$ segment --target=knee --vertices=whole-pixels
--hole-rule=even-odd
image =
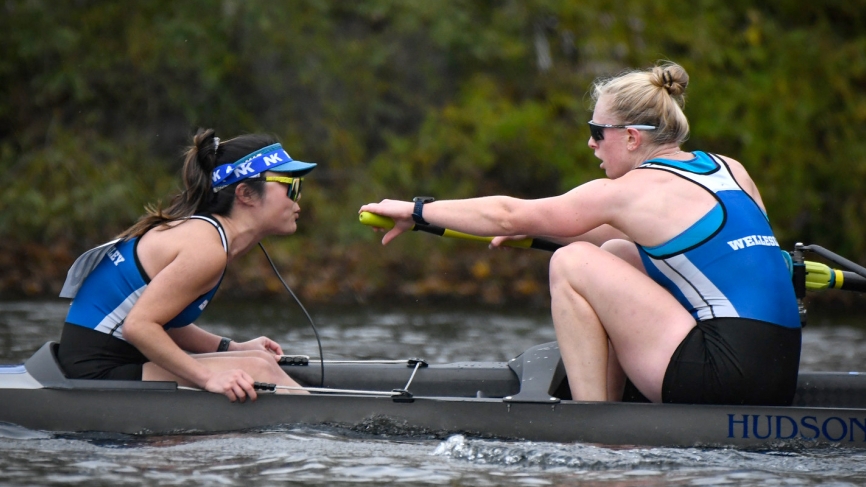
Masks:
[[[248,357],[245,364],[248,373],[254,377],[271,378],[279,374],[283,374],[282,370],[272,356],[269,356],[266,352],[262,352],[261,356]]]
[[[555,251],[551,259],[549,264],[551,275],[555,273],[560,273],[569,269],[576,265],[586,261],[591,253],[599,248],[589,242],[574,242]]]
[[[568,284],[571,278],[576,274],[575,267],[587,261],[593,251],[598,251],[598,247],[588,242],[575,242],[556,250],[551,258],[549,265],[549,276],[551,289]]]
[[[271,362],[276,363],[276,361],[273,354],[269,352],[260,350],[254,351],[247,351],[248,356],[254,358]]]

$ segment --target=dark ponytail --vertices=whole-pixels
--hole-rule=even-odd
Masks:
[[[185,219],[197,213],[204,213],[225,216],[231,212],[235,198],[235,188],[242,184],[247,185],[255,195],[261,196],[264,191],[264,181],[253,179],[246,179],[228,186],[215,193],[212,188],[212,174],[214,169],[220,165],[233,163],[256,150],[278,142],[275,136],[268,134],[252,134],[244,135],[222,142],[216,137],[214,129],[199,129],[193,138],[193,144],[185,153],[182,175],[184,190],[173,197],[168,207],[163,209],[160,204],[145,206],[146,213],[132,226],[118,236],[127,239],[140,236],[154,227]]]

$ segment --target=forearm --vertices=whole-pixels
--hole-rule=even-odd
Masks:
[[[427,204],[422,216],[431,224],[466,233],[483,236],[501,236],[524,235],[544,238],[564,245],[579,241],[589,242],[599,246],[611,239],[621,239],[632,240],[625,234],[607,223],[575,236],[562,236],[540,235],[534,232],[544,226],[546,218],[540,216],[536,218],[528,214],[530,205],[528,201],[502,196],[494,196],[464,200],[453,200],[439,201]]]
[[[167,330],[168,334],[177,345],[183,350],[192,353],[205,353],[216,352],[222,337],[206,331],[202,329],[194,324],[191,324],[186,326]]]
[[[434,225],[470,234],[484,236],[507,236],[528,233],[528,224],[532,222],[520,215],[521,199],[504,196],[491,196],[461,200],[444,200],[426,204],[423,211],[423,216],[425,220]]]

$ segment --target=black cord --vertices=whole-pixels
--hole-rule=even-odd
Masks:
[[[324,387],[324,378],[325,374],[324,370],[323,351],[321,341],[316,327],[310,315],[307,310],[299,299],[283,279],[276,266],[261,242],[259,242],[259,246],[266,257],[276,275],[285,288],[298,304],[308,319],[315,335],[319,350],[321,369],[321,376],[320,387]]]

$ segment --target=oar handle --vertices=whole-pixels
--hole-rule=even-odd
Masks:
[[[469,234],[431,225],[415,224],[412,229],[414,231],[420,231],[450,238],[479,241],[488,243],[492,241],[494,237],[486,237]],[[535,238],[526,238],[518,240],[506,240],[501,244],[505,246],[523,248],[531,248],[553,252],[562,246],[546,240]],[[366,225],[389,230],[393,228],[396,223],[390,218],[368,212],[361,212],[359,215],[359,221]]]
[[[863,267],[853,262],[818,245],[807,245],[802,247],[802,250],[806,250],[811,251],[828,260],[836,264],[846,268],[850,271],[866,279],[866,268]]]
[[[806,273],[805,287],[809,290],[834,289],[861,292],[866,292],[866,279],[853,272],[836,269],[831,268],[825,264],[812,261],[805,261]]]
[[[806,246],[804,250],[810,250],[840,265],[847,267],[852,271],[845,271],[831,268],[827,265],[811,261],[805,261],[806,267],[806,288],[810,290],[833,289],[862,292],[866,292],[866,269],[817,245]],[[412,231],[420,231],[446,237],[485,242],[490,243],[494,237],[484,237],[460,232],[432,225],[414,224]],[[540,238],[527,238],[519,240],[506,240],[502,245],[521,248],[531,248],[553,252],[563,246]],[[360,222],[365,225],[390,230],[395,226],[394,221],[390,218],[368,212],[361,212],[359,216]]]

